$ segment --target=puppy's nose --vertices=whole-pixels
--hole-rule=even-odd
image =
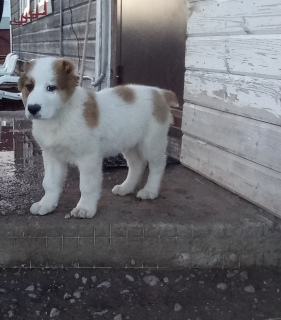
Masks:
[[[41,108],[41,106],[37,104],[32,104],[34,105],[28,105],[28,111],[33,115],[35,115]]]

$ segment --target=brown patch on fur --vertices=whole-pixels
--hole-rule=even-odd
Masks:
[[[34,88],[35,86],[35,80],[31,77],[29,77],[28,73],[31,71],[35,64],[35,61],[31,61],[29,62],[25,62],[24,65],[23,70],[24,68],[24,72],[22,72],[20,77],[18,81],[18,88],[22,93],[22,98],[24,105],[26,105],[28,96]]]
[[[170,107],[165,98],[159,91],[155,90],[153,90],[153,107],[154,105],[153,113],[154,117],[155,115],[156,120],[160,122],[160,123],[164,123],[168,120],[170,111]]]
[[[56,77],[58,90],[64,102],[67,102],[73,94],[75,90],[78,85],[79,78],[75,73],[75,67],[73,63],[71,61],[63,59],[57,59],[59,60],[55,60],[53,66]]]
[[[114,89],[117,95],[122,98],[125,102],[129,103],[133,103],[135,100],[135,93],[133,89],[127,86],[118,86],[114,88]]]
[[[94,127],[98,125],[99,119],[99,112],[98,105],[93,92],[88,91],[88,99],[84,104],[84,112],[83,114],[86,122],[89,127]]]
[[[163,95],[165,99],[169,105],[170,106],[177,107],[179,106],[177,97],[173,91],[169,90],[163,90]]]

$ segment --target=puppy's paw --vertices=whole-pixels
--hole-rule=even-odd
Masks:
[[[141,189],[137,194],[137,198],[142,199],[152,199],[152,200],[158,197],[158,193],[149,191],[144,189]]]
[[[30,209],[30,212],[35,215],[46,215],[48,213],[53,211],[56,207],[55,205],[51,206],[45,205],[40,202],[37,202],[33,204]]]
[[[96,209],[94,210],[85,209],[80,207],[76,207],[71,211],[70,216],[76,218],[91,218],[95,215],[96,211]]]
[[[120,185],[117,185],[112,189],[112,193],[115,194],[122,196],[124,196],[133,192],[133,190],[129,189],[124,186]]]

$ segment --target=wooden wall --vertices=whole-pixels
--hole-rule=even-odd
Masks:
[[[190,16],[187,29],[188,36],[186,44],[186,64],[183,120],[182,129],[184,134],[182,143],[181,160],[183,164],[274,214],[281,216],[281,55],[281,0],[249,0],[245,1],[231,0],[190,0]]]
[[[13,44],[13,52],[17,53],[22,60],[28,60],[46,55],[51,56],[60,56],[60,40],[62,35],[63,44],[62,49],[62,56],[73,59],[78,65],[79,61],[78,54],[80,57],[80,64],[82,56],[85,26],[88,4],[88,0],[62,0],[63,10],[63,26],[61,35],[60,20],[60,0],[52,0],[53,13],[34,21],[21,26],[15,26],[12,28]],[[95,68],[95,36],[96,28],[95,24],[96,12],[96,2],[93,0],[88,42],[86,54],[86,64],[85,75],[94,76]],[[11,11],[12,19],[19,18],[19,0],[11,0]],[[72,26],[79,40],[79,48],[78,42],[72,28]],[[31,0],[31,8],[33,8],[33,0]]]

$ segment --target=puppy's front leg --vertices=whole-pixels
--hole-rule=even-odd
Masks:
[[[57,206],[59,198],[65,179],[67,171],[67,165],[54,156],[50,153],[44,150],[43,153],[43,157],[45,173],[43,181],[43,186],[45,191],[45,195],[43,197],[39,202],[35,203],[31,206],[30,210],[32,214],[44,215],[54,210]]]
[[[76,207],[70,212],[71,216],[79,218],[91,218],[95,215],[97,208],[97,203],[99,199],[101,190],[102,176],[102,159],[95,157],[89,156],[79,160],[77,164],[79,168],[80,174],[80,185],[81,197]]]

